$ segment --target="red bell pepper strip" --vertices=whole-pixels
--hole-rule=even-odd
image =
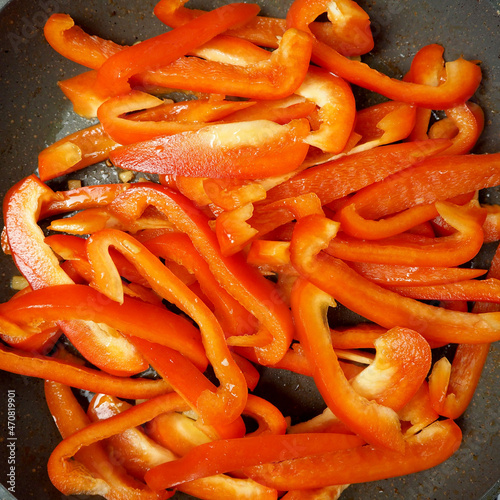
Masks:
[[[478,344],[498,340],[500,336],[499,313],[472,314],[446,310],[407,298],[378,286],[358,274],[345,263],[320,251],[326,248],[338,229],[338,224],[320,216],[313,215],[299,220],[296,224],[290,248],[292,262],[299,272],[351,310],[380,325],[389,328],[397,326],[413,329],[429,340],[447,343],[469,343]]]
[[[74,450],[72,455],[76,453],[76,460],[70,461],[58,461],[49,459],[48,472],[55,487],[65,495],[80,494],[100,495],[110,500],[117,500],[121,498],[128,498],[140,500],[148,500],[168,498],[169,494],[164,495],[155,493],[150,490],[141,483],[125,473],[122,469],[113,464],[100,443],[93,442],[78,450]],[[87,431],[90,421],[73,394],[70,387],[52,382],[45,382],[45,394],[48,406],[63,438],[67,438],[74,433]]]
[[[318,455],[332,450],[357,448],[364,443],[359,437],[340,434],[295,434],[291,435],[267,435],[229,440],[220,440],[200,445],[178,460],[158,465],[145,474],[145,481],[154,491],[172,487],[182,483],[224,472],[228,472],[255,465],[311,455]]]
[[[0,314],[21,326],[36,331],[45,323],[77,319],[107,324],[126,334],[140,336],[153,342],[162,343],[180,351],[198,367],[205,370],[207,361],[199,336],[199,332],[186,320],[162,307],[155,306],[125,296],[123,305],[118,304],[86,285],[57,285],[48,287],[14,298],[0,306]],[[162,335],[165,330],[170,331],[168,336]]]
[[[101,125],[95,125],[74,133],[52,144],[40,152],[38,158],[38,167],[40,179],[46,181],[65,174],[81,169],[85,167],[106,160],[110,151],[119,146],[103,129]]]
[[[58,13],[50,16],[44,27],[44,36],[53,49],[65,57],[77,63],[92,69],[97,69],[111,56],[122,50],[123,46],[117,44],[111,41],[95,36],[91,36],[86,33],[79,27],[75,25],[73,19],[67,14]]]
[[[210,422],[204,420],[204,415],[198,409],[200,396],[203,404],[203,398],[207,399],[203,394],[211,393],[215,395],[217,387],[211,382],[207,378],[198,368],[176,351],[164,346],[136,337],[132,340],[141,352],[160,375],[170,383],[192,409],[200,416],[205,432],[215,439],[240,437],[245,433],[245,427],[241,418],[237,416],[228,422],[231,411],[239,407],[230,408],[231,400],[227,400],[227,413],[223,414],[219,405],[219,420]]]
[[[487,270],[462,268],[430,267],[400,266],[389,264],[377,264],[365,262],[350,262],[349,264],[357,273],[370,280],[380,285],[387,286],[409,287],[431,285],[439,285],[467,280],[471,280],[486,273]]]
[[[198,92],[231,95],[264,100],[285,98],[293,94],[299,87],[304,79],[309,67],[312,42],[310,36],[300,30],[292,29],[285,32],[278,48],[266,57],[264,52],[261,61],[244,64],[244,59],[236,62],[239,64],[230,64],[193,57],[182,57],[153,71],[149,70],[136,75],[131,81],[134,86],[146,88],[179,88]]]
[[[443,358],[435,363],[429,379],[429,386],[431,394],[432,407],[440,414],[452,418],[458,418],[466,409],[471,401],[480,378],[490,347],[489,343],[483,344],[458,344],[451,365],[447,359]],[[476,302],[472,310],[475,314],[499,311],[498,305],[493,303]],[[500,253],[498,249],[493,257],[488,277],[494,279],[500,277]]]
[[[79,366],[74,363],[53,357],[39,355],[35,353],[29,353],[19,350],[0,347],[0,369],[26,376],[30,376],[67,384],[73,387],[93,392],[104,392],[108,394],[130,399],[148,399],[171,391],[169,384],[162,380],[154,380],[143,378],[132,378],[116,377],[88,367]]]
[[[394,286],[390,286],[389,289],[398,293],[403,296],[421,300],[441,300],[480,301],[485,302],[500,303],[500,281],[493,278],[489,278],[484,280],[467,280],[454,283],[435,285],[408,286],[402,287]]]
[[[485,218],[484,212],[474,207],[462,207],[442,202],[436,202],[436,207],[438,211],[457,231],[449,236],[432,238],[423,237],[412,234],[402,234],[392,237],[368,241],[341,234],[331,241],[327,251],[331,255],[345,260],[352,261],[415,266],[444,267],[461,265],[473,258],[479,251],[483,243],[482,225]]]
[[[140,427],[132,427],[119,434],[108,438],[107,442],[112,451],[114,456],[120,459],[120,463],[132,474],[142,480],[147,470],[164,462],[175,460],[175,456],[172,452],[156,443],[146,435]],[[226,475],[216,475],[180,485],[178,489],[184,493],[209,500],[232,500],[236,497],[250,500],[256,498],[264,500],[276,500],[277,492],[248,479],[233,478]],[[103,420],[127,410],[131,405],[111,397],[99,394],[92,400],[88,413],[92,421]],[[165,413],[156,418],[175,416],[183,417],[180,413]]]
[[[340,153],[346,145],[354,126],[356,115],[356,104],[350,86],[340,78],[324,70],[311,66],[296,93],[316,103],[319,107],[319,114],[320,126],[307,137],[306,142],[326,152],[335,153]]]
[[[207,217],[201,212],[185,197],[164,187],[155,185],[133,187],[115,200],[110,207],[118,217],[128,220],[136,218],[151,204],[166,215],[178,230],[187,234],[198,251],[205,259],[218,282],[250,312],[259,321],[259,331],[265,335],[272,335],[272,341],[264,347],[256,348],[259,357],[264,364],[271,364],[279,360],[287,350],[293,338],[293,326],[289,310],[277,294],[273,285],[245,262],[242,256],[238,255],[227,257],[222,256],[216,236],[210,227]]]
[[[7,236],[14,259],[18,268],[35,290],[54,285],[65,285],[73,283],[59,265],[58,260],[44,240],[44,235],[38,224],[38,219],[43,212],[43,205],[57,200],[58,196],[35,176],[30,176],[11,187],[4,200],[4,218]],[[135,349],[120,333],[108,327],[98,325],[91,321],[59,321],[58,324],[77,348],[94,364],[104,370],[116,375],[131,375],[142,371],[148,366]],[[53,329],[48,336],[39,336],[30,343],[30,347],[36,350],[41,349],[46,342],[50,341],[54,334]]]
[[[334,301],[329,295],[307,281],[298,279],[292,292],[292,311],[296,326],[298,337],[312,366],[314,379],[319,390],[325,401],[334,414],[339,417],[346,426],[358,434],[368,443],[402,452],[404,448],[404,444],[398,417],[392,409],[369,400],[357,393],[351,386],[345,377],[339,365],[331,344],[330,333],[326,323],[327,308],[334,305]]]
[[[409,136],[414,127],[416,118],[416,108],[408,103],[389,101],[366,108],[357,112],[354,130],[357,134],[361,135],[361,139],[356,145],[356,150],[361,150],[385,144],[388,144],[402,140]]]
[[[248,391],[244,376],[232,357],[225,340],[224,332],[215,317],[206,305],[156,257],[140,242],[127,233],[112,229],[106,229],[93,234],[88,238],[86,248],[89,261],[93,270],[94,278],[91,285],[116,302],[123,304],[123,289],[120,276],[109,253],[109,247],[113,247],[122,254],[135,265],[154,291],[169,302],[174,304],[195,321],[199,326],[203,343],[209,360],[220,383],[215,395],[211,390],[201,394],[196,403],[198,411],[206,422],[230,422],[240,415],[245,405]]]
[[[446,110],[447,118],[433,124],[429,131],[429,138],[441,138],[439,137],[449,138],[453,141],[453,145],[447,150],[443,154],[455,155],[466,154],[473,148],[484,128],[484,114],[481,108],[475,103],[467,102]],[[440,129],[441,123],[445,123],[445,119],[451,121],[451,135]],[[444,126],[447,128],[448,124]]]
[[[381,73],[365,64],[355,60],[349,59],[319,40],[315,39],[313,44],[312,61],[320,66],[352,83],[376,92],[395,101],[406,102],[433,109],[446,109],[463,102],[470,98],[479,86],[481,79],[481,69],[474,63],[461,58],[446,64],[446,82],[436,87],[397,80]],[[295,0],[288,11],[287,18],[287,26],[297,28],[312,34],[308,26],[314,19],[316,13],[309,9],[309,0]]]
[[[356,204],[358,211],[366,218],[378,218],[398,212],[410,207],[418,205],[432,203],[438,200],[445,200],[464,193],[497,185],[500,180],[500,152],[499,154],[446,156],[426,159],[419,164],[366,188],[352,198],[351,202]],[[382,191],[394,193],[391,197],[381,196]]]
[[[358,483],[405,475],[433,467],[449,458],[459,447],[462,437],[460,429],[451,419],[433,423],[422,431],[406,440],[404,453],[373,446],[364,446],[348,450],[336,451],[328,454],[253,467],[244,470],[248,475],[262,484],[282,490],[286,490],[320,488],[336,484]]]
[[[148,140],[160,135],[170,135],[187,131],[197,130],[205,126],[207,122],[217,121],[232,112],[250,106],[250,102],[211,101],[205,100],[176,103],[165,103],[161,100],[147,93],[132,90],[130,93],[109,99],[100,106],[97,112],[97,116],[104,130],[116,141],[121,144],[128,144]],[[128,113],[144,109],[148,111],[123,117]]]
[[[303,140],[309,134],[309,122],[305,119],[291,121],[284,126],[266,120],[212,125],[208,125],[197,131],[190,131],[167,136],[162,136],[143,142],[121,147],[110,153],[110,158],[114,165],[124,169],[159,174],[172,174],[184,176],[223,178],[228,177],[255,179],[273,175],[279,175],[290,172],[299,167],[306,155],[309,147]]]
[[[153,70],[167,65],[234,25],[246,22],[257,14],[259,7],[254,4],[230,4],[206,13],[183,26],[123,49],[106,60],[98,70],[96,85],[96,92],[111,96],[128,93],[131,89],[128,80],[134,75],[146,70]]]
[[[249,317],[248,311],[223,288],[219,284],[211,272],[207,263],[196,250],[188,236],[181,233],[167,233],[144,242],[145,246],[155,255],[169,261],[173,261],[185,267],[189,272],[194,274],[202,289],[214,306],[214,312],[220,323],[225,333],[228,345],[240,345],[240,341],[244,345],[248,345],[248,340],[252,341],[252,335],[255,331],[256,319]]]
[[[119,491],[114,491],[103,480],[92,475],[89,470],[92,464],[92,459],[88,460],[86,469],[71,459],[75,453],[81,453],[86,449],[93,448],[95,444],[100,446],[99,441],[124,431],[128,428],[138,426],[162,413],[172,411],[183,411],[187,408],[185,402],[175,392],[148,400],[106,420],[93,423],[89,423],[88,418],[80,407],[80,411],[85,419],[85,425],[75,429],[65,437],[54,450],[49,459],[48,466],[49,476],[54,485],[64,494],[104,494],[113,500],[121,498],[134,498],[141,499],[166,498],[153,492],[142,483],[142,489],[137,488],[140,484],[129,476],[125,478],[134,483],[136,492],[130,487],[125,491],[123,485],[116,481],[112,485]],[[67,395],[63,400],[59,410],[62,415],[66,405],[70,404],[72,409],[79,405]],[[102,473],[106,473],[106,465],[110,461],[106,460],[96,460],[96,465],[102,464]],[[116,470],[111,468],[111,474]],[[169,493],[163,493],[168,497]]]

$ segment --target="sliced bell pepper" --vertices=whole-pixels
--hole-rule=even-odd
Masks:
[[[365,23],[365,31],[360,36],[354,31],[347,33],[343,26],[338,26],[336,18],[334,22],[313,22],[309,27],[317,38],[334,47],[347,56],[353,56],[368,52],[373,46],[373,41],[369,28]],[[241,26],[227,30],[225,34],[235,37],[239,37],[265,47],[276,48],[286,29],[286,20],[277,18],[258,16]],[[164,23],[172,27],[180,26],[201,15],[204,11],[196,9],[190,9],[183,7],[187,0],[178,0],[174,2],[170,0],[160,0],[155,7],[154,11],[156,16]],[[342,14],[348,14],[344,11],[355,2],[342,1]],[[338,16],[341,12],[329,9],[332,13],[336,12]],[[323,11],[327,10],[326,5]],[[366,20],[369,17],[365,15]]]
[[[328,454],[263,465],[244,469],[248,475],[262,484],[282,490],[321,488],[329,485],[374,481],[391,477],[400,476],[431,468],[448,459],[460,446],[462,435],[459,427],[450,419],[433,423],[417,434],[406,440],[404,454],[386,448],[371,446],[363,446],[347,450],[337,451]]]
[[[97,111],[97,116],[104,130],[115,140],[121,144],[128,144],[148,140],[160,135],[170,135],[182,132],[201,129],[208,122],[217,121],[232,112],[252,105],[252,102],[241,102],[196,100],[179,103],[164,103],[164,101],[144,92],[132,91],[130,93],[109,99],[102,104]],[[123,116],[138,110],[148,110],[131,115]]]
[[[256,322],[255,318],[249,318],[248,311],[223,288],[219,284],[211,272],[207,263],[196,250],[188,236],[181,233],[167,233],[144,241],[145,246],[155,255],[167,260],[172,260],[183,266],[190,272],[194,274],[202,289],[214,306],[214,312],[224,331],[228,345],[248,345],[248,340],[252,340],[252,335],[255,331]]]
[[[60,197],[33,175],[21,181],[11,188],[4,199],[4,218],[7,236],[12,254],[18,268],[28,281],[34,290],[55,285],[70,285],[72,281],[62,269],[56,257],[49,246],[44,242],[44,233],[38,225],[38,219],[44,213],[43,205],[56,201]],[[116,375],[129,375],[139,373],[147,367],[144,360],[130,343],[116,330],[95,323],[90,321],[59,321],[58,324],[75,346],[94,364],[104,370]],[[56,330],[51,330],[48,336],[42,335],[30,342],[30,348],[38,350],[51,340]]]
[[[92,268],[94,277],[91,285],[116,302],[123,304],[123,289],[120,276],[109,253],[109,247],[116,249],[135,265],[154,291],[162,297],[179,308],[196,322],[200,328],[201,336],[208,358],[220,383],[215,395],[211,390],[201,394],[196,402],[198,411],[208,424],[217,420],[221,422],[230,422],[240,415],[245,405],[248,390],[244,376],[232,357],[225,340],[224,332],[215,317],[206,305],[153,254],[140,242],[127,233],[112,229],[106,229],[93,234],[88,238],[86,247],[88,258]]]
[[[147,399],[171,391],[169,384],[162,380],[153,380],[145,378],[134,378],[116,377],[100,371],[70,362],[51,356],[43,356],[32,352],[28,354],[21,350],[0,347],[0,368],[13,373],[40,378],[70,385],[73,387],[92,392],[104,392],[108,394],[130,399]]]
[[[449,236],[429,238],[413,234],[400,234],[396,236],[374,240],[362,240],[347,235],[341,234],[331,241],[327,251],[331,255],[349,261],[367,262],[415,266],[444,267],[461,265],[473,258],[479,251],[484,241],[482,227],[486,214],[473,205],[463,207],[443,202],[436,202],[437,211],[456,231]]]
[[[401,452],[405,449],[398,417],[392,409],[369,400],[357,393],[351,386],[345,377],[339,365],[331,344],[330,333],[326,323],[327,308],[336,304],[329,295],[305,280],[298,280],[295,284],[292,294],[292,312],[294,316],[298,337],[312,366],[314,379],[319,390],[328,406],[350,429],[358,434],[368,443]]]
[[[306,155],[309,147],[303,140],[309,134],[309,123],[306,119],[292,120],[284,126],[265,120],[213,125],[208,125],[196,131],[190,131],[167,136],[161,136],[151,140],[121,147],[110,153],[110,158],[114,165],[127,170],[141,171],[160,174],[172,174],[184,176],[223,178],[228,177],[255,179],[272,175],[279,175],[290,172],[299,167]]]
[[[356,114],[356,104],[350,86],[340,78],[324,70],[311,66],[310,67],[301,85],[295,93],[316,103],[319,108],[319,114],[320,126],[306,138],[307,143],[329,153],[340,153],[347,143],[354,125]]]
[[[20,325],[35,331],[47,323],[67,320],[80,319],[114,326],[123,333],[143,337],[153,342],[162,343],[180,351],[198,367],[205,370],[207,363],[205,353],[197,330],[190,322],[166,309],[125,296],[123,305],[118,304],[86,285],[57,285],[48,287],[14,298],[0,306],[0,314]],[[162,335],[165,330],[170,331],[168,336]]]
[[[293,326],[289,310],[278,295],[274,286],[246,263],[241,255],[226,257],[222,256],[216,236],[210,227],[207,217],[195,207],[187,198],[164,187],[151,184],[131,188],[115,199],[110,207],[118,217],[129,220],[139,217],[148,205],[152,205],[165,214],[178,230],[187,234],[198,251],[205,259],[218,282],[250,312],[259,321],[259,331],[265,335],[271,334],[272,340],[267,346],[256,348],[259,357],[263,363],[271,364],[281,359],[291,343],[293,336]]]
[[[57,13],[50,16],[44,26],[44,36],[53,49],[65,57],[77,63],[92,69],[97,69],[111,56],[122,50],[123,46],[117,44],[111,41],[95,36],[91,36],[86,33],[79,27],[75,25],[73,20],[68,14]]]
[[[177,88],[206,93],[216,93],[264,100],[285,98],[293,94],[299,87],[304,79],[309,67],[312,42],[310,36],[300,30],[292,29],[285,32],[278,48],[259,62],[249,62],[245,65],[242,60],[235,64],[230,64],[193,57],[182,57],[169,64],[156,69],[138,73],[131,81],[134,86],[147,89],[154,88]]]
[[[230,4],[206,13],[183,26],[123,49],[106,60],[98,70],[96,85],[96,92],[104,95],[111,96],[129,93],[131,89],[128,80],[134,75],[146,70],[150,70],[165,66],[234,25],[243,23],[256,15],[259,10],[258,6],[254,4]]]
[[[135,498],[139,500],[160,500],[170,497],[170,493],[160,494],[154,493],[138,481],[128,475],[109,458],[100,443],[93,442],[86,446],[74,450],[75,459],[71,461],[52,460],[54,453],[49,460],[48,471],[50,479],[59,491],[65,495],[79,494],[100,495],[110,500],[117,500],[121,498]],[[64,440],[74,433],[87,431],[90,421],[68,386],[52,382],[45,382],[45,394],[48,406]]]
[[[333,258],[321,251],[326,248],[338,230],[338,223],[316,215],[312,215],[299,220],[296,224],[290,248],[292,262],[299,272],[351,310],[378,324],[387,328],[398,326],[415,330],[428,340],[447,343],[469,343],[478,344],[498,340],[500,336],[499,313],[473,314],[447,310],[410,299],[385,289],[362,277],[341,260]]]
[[[365,262],[350,262],[349,265],[358,273],[368,279],[380,285],[389,286],[409,287],[427,285],[438,285],[467,280],[471,280],[486,273],[487,270],[463,268],[429,267],[401,266],[390,264],[377,264]]]
[[[70,173],[96,163],[106,160],[110,151],[119,146],[103,129],[101,125],[95,125],[74,133],[52,144],[40,152],[38,158],[38,167],[40,179],[46,181],[62,175]]]
[[[265,435],[228,440],[220,440],[200,445],[178,460],[158,465],[145,474],[146,483],[154,490],[159,490],[172,487],[185,482],[220,473],[233,471],[249,466],[311,455],[320,455],[327,451],[356,448],[363,444],[363,440],[357,436],[338,434],[294,434],[290,435]]]

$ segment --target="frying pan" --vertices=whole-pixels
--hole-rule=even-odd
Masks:
[[[81,2],[66,0],[0,0],[0,143],[1,167],[0,189],[2,198],[11,184],[36,170],[38,152],[50,143],[89,124],[73,114],[69,103],[57,88],[56,81],[80,73],[83,68],[62,58],[45,43],[41,27],[50,12],[67,12],[87,31],[120,43],[131,43],[160,33],[164,28],[152,15],[154,0],[88,0]],[[451,60],[460,56],[481,61],[485,81],[474,98],[486,112],[486,129],[474,151],[478,153],[492,153],[500,150],[500,1],[482,0],[359,0],[371,17],[375,41],[375,50],[363,58],[366,62],[393,77],[400,77],[408,70],[411,58],[420,47],[429,43],[444,44],[446,59]],[[491,350],[479,387],[468,410],[458,421],[464,435],[462,447],[449,461],[433,469],[407,477],[351,486],[343,494],[342,499],[472,499],[493,500],[500,494],[499,383],[499,348],[496,344]],[[52,487],[46,472],[46,464],[51,451],[59,441],[57,430],[45,406],[41,381],[2,372],[0,399],[0,483],[7,487],[7,397],[9,389],[15,391],[16,483],[14,497],[20,500],[35,498],[39,500],[59,499],[63,496]],[[270,395],[285,415],[290,415],[296,420],[309,418],[323,409],[323,403],[310,379],[278,370],[271,372],[264,371],[258,389],[260,394]],[[112,170],[99,165],[79,174],[84,183],[117,182]],[[16,271],[9,258],[1,256],[0,300],[5,301],[12,295],[8,280]],[[265,15],[283,17],[292,0],[257,0]],[[188,7],[211,9],[229,1],[191,0]],[[355,88],[358,101],[363,107],[381,98]],[[495,245],[486,245],[475,265],[487,265],[495,249]],[[491,202],[499,202],[500,198],[495,188],[481,195]],[[52,182],[54,188],[65,187],[65,178]],[[0,498],[10,498],[0,487]],[[174,498],[189,498],[180,494]]]

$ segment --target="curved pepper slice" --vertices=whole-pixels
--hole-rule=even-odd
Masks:
[[[129,399],[148,399],[171,391],[169,384],[162,380],[154,380],[143,378],[132,378],[118,377],[90,368],[78,365],[57,358],[30,353],[15,349],[11,349],[1,346],[0,351],[0,368],[11,372],[67,384],[73,387],[92,392],[104,392],[108,394]]]
[[[123,49],[112,56],[104,62],[98,71],[96,83],[96,92],[111,96],[128,93],[131,89],[128,81],[133,75],[145,70],[155,69],[169,64],[187,53],[194,48],[204,43],[233,25],[243,23],[256,15],[259,10],[258,6],[254,4],[230,4],[206,13],[183,26]]]
[[[250,334],[254,332],[256,319],[249,321],[248,311],[223,288],[219,284],[211,272],[207,263],[196,250],[188,236],[181,233],[169,233],[144,241],[146,247],[157,256],[168,260],[172,260],[183,266],[190,272],[194,274],[199,282],[202,289],[214,306],[216,315],[226,335],[228,345],[248,345],[248,340],[252,340]]]
[[[241,102],[196,100],[179,103],[164,103],[164,101],[144,92],[132,91],[130,93],[109,99],[102,104],[97,111],[97,116],[104,130],[116,141],[121,144],[128,144],[148,140],[160,135],[170,135],[186,131],[197,130],[205,126],[207,122],[219,120],[230,113],[252,105],[252,102]],[[124,117],[124,115],[138,110],[148,110]]]
[[[232,177],[248,179],[262,178],[271,175],[279,175],[290,172],[298,168],[306,156],[309,146],[303,141],[309,132],[309,122],[305,119],[298,119],[283,125],[264,120],[213,125],[208,125],[198,130],[157,137],[151,140],[121,147],[111,152],[110,157],[113,164],[123,169],[161,174],[173,174],[182,176],[219,178]]]
[[[153,492],[142,483],[129,476],[108,457],[101,444],[97,442],[91,442],[88,446],[76,448],[71,455],[76,454],[76,460],[70,461],[58,461],[49,459],[48,469],[49,477],[58,490],[66,495],[79,494],[100,495],[110,500],[118,500],[124,498],[143,500],[161,500],[170,496]],[[63,440],[75,433],[86,432],[91,422],[68,386],[52,382],[45,382],[45,394],[47,403],[62,436]]]
[[[486,270],[477,269],[461,268],[432,267],[400,266],[392,264],[379,264],[364,262],[350,262],[349,264],[357,273],[370,280],[380,285],[389,286],[409,287],[425,285],[438,285],[467,280],[471,280],[486,273]]]
[[[474,206],[463,207],[442,202],[436,202],[437,212],[457,231],[449,236],[430,238],[412,234],[401,234],[392,237],[366,241],[341,234],[330,242],[327,252],[332,255],[345,260],[352,261],[415,266],[445,267],[463,264],[477,255],[484,241],[482,227],[486,213]]]
[[[450,457],[460,446],[462,435],[459,427],[450,419],[433,423],[417,434],[406,440],[404,453],[373,446],[364,446],[348,450],[338,451],[323,455],[263,465],[245,469],[248,475],[262,484],[282,490],[320,488],[336,484],[359,483],[409,474],[436,466]]]
[[[216,420],[223,422],[230,422],[240,415],[245,405],[248,390],[244,376],[232,357],[225,340],[224,332],[213,314],[203,302],[155,256],[143,244],[127,233],[112,229],[106,229],[95,233],[88,238],[86,247],[89,262],[93,270],[94,277],[91,285],[113,300],[123,304],[123,287],[118,271],[109,253],[109,247],[112,247],[121,253],[136,266],[141,274],[161,297],[174,304],[195,321],[199,326],[203,343],[209,360],[220,383],[215,394],[211,391],[201,393],[196,403],[198,411],[207,423],[212,423]]]
[[[158,465],[145,474],[145,481],[154,490],[159,490],[211,475],[238,470],[244,467],[311,455],[319,455],[337,449],[348,449],[358,447],[363,444],[363,440],[357,436],[340,434],[293,434],[291,435],[265,435],[228,440],[220,440],[200,445],[189,452],[185,456],[174,461]]]
[[[67,14],[58,13],[50,16],[44,27],[44,34],[47,41],[53,49],[68,59],[82,65],[93,69],[97,69],[110,57],[123,49],[123,46],[117,44],[111,41],[95,36],[91,36],[86,33],[79,27],[75,25],[73,19]]]
[[[436,87],[397,80],[381,73],[365,64],[358,61],[349,59],[322,42],[316,39],[313,45],[312,61],[339,76],[352,83],[376,92],[393,100],[411,103],[433,109],[446,109],[463,102],[470,98],[476,90],[481,80],[481,70],[474,62],[470,62],[462,58],[446,63],[446,82]],[[314,19],[314,12],[308,9],[308,2],[303,0],[295,0],[289,10],[287,16],[287,25],[311,33],[308,26]]]
[[[119,146],[103,129],[101,125],[95,125],[74,133],[52,144],[40,152],[38,158],[38,165],[40,180],[46,181],[54,178],[83,168],[90,165],[103,161],[107,159],[110,151]]]
[[[153,342],[162,343],[180,351],[197,366],[205,370],[207,361],[198,330],[188,321],[163,307],[156,306],[125,296],[123,305],[116,303],[95,290],[85,285],[56,285],[31,292],[0,305],[0,313],[17,324],[36,331],[45,323],[77,319],[107,324],[126,334],[143,337]],[[162,333],[168,329],[168,336]]]
[[[36,176],[32,175],[14,185],[7,194],[4,200],[4,221],[11,251],[17,267],[35,290],[56,285],[67,285],[73,282],[60,266],[58,260],[50,248],[44,241],[43,231],[38,225],[38,220],[44,213],[44,205],[57,201],[59,196],[39,180]],[[88,321],[59,321],[58,324],[81,353],[94,364],[104,370],[115,375],[130,375],[143,371],[148,366],[136,350],[119,332],[104,325],[100,326],[87,317]],[[30,348],[37,350],[42,348],[55,335],[53,329],[48,335],[44,333],[29,341]]]
[[[140,427],[132,427],[119,434],[112,436],[107,440],[113,454],[127,470],[142,479],[148,470],[164,462],[175,460],[175,455],[168,449],[164,448],[147,436]],[[226,475],[217,475],[190,482],[179,486],[178,490],[191,495],[209,500],[231,500],[235,498],[252,500],[256,498],[264,500],[275,500],[277,496],[276,491],[265,487],[249,479],[232,478]],[[131,407],[129,404],[102,394],[94,396],[88,411],[91,421],[103,420],[120,413]],[[156,418],[176,416],[183,417],[180,413],[165,413]]]
[[[211,230],[207,217],[198,210],[187,198],[164,187],[152,184],[133,187],[115,200],[110,207],[118,217],[128,220],[136,218],[151,204],[166,215],[178,230],[187,234],[200,254],[205,258],[217,281],[251,313],[256,317],[259,323],[259,331],[266,336],[272,334],[272,340],[267,346],[256,348],[258,355],[263,363],[270,364],[279,360],[287,350],[293,338],[293,326],[289,310],[279,296],[273,285],[244,261],[241,255],[225,257],[221,254],[219,245],[215,233]]]
[[[345,377],[339,365],[331,344],[330,332],[326,322],[327,307],[336,305],[329,295],[305,280],[300,280],[295,283],[292,293],[292,311],[296,325],[298,338],[305,350],[313,369],[313,374],[316,384],[329,408],[353,431],[360,435],[364,440],[371,444],[388,448],[402,452],[404,448],[404,443],[397,414],[391,409],[369,400],[357,393],[351,386]]]
[[[500,313],[473,314],[448,310],[422,303],[412,299],[406,298],[379,286],[362,277],[341,260],[332,257],[320,251],[326,248],[338,229],[338,224],[320,216],[312,215],[297,221],[290,248],[292,263],[301,273],[317,286],[333,296],[337,300],[353,311],[378,324],[387,328],[398,326],[408,328],[418,332],[428,340],[447,343],[470,343],[475,344],[495,341],[500,338]]]
[[[309,67],[312,42],[310,36],[300,30],[290,29],[285,32],[278,48],[269,55],[262,53],[262,61],[245,63],[244,59],[236,61],[239,64],[231,64],[194,57],[182,57],[167,65],[160,67],[153,71],[149,70],[138,74],[130,81],[136,86],[146,88],[179,88],[198,92],[230,95],[255,99],[268,100],[280,99],[292,95],[299,87],[304,79]]]

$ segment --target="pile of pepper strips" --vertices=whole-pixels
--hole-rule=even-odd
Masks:
[[[500,155],[468,155],[483,128],[483,110],[469,100],[481,82],[480,66],[464,59],[443,63],[443,48],[433,44],[420,49],[403,81],[388,78],[358,60],[373,47],[369,16],[351,0],[294,0],[285,20],[261,17],[255,4],[229,4],[209,12],[185,8],[186,0],[160,0],[154,14],[172,30],[128,48],[83,32],[67,14],[54,14],[45,25],[45,38],[57,52],[91,70],[58,84],[78,114],[100,122],[59,141],[39,153],[39,172],[13,186],[4,200],[4,251],[10,253],[29,285],[0,307],[3,345],[0,349],[0,369],[46,379],[46,399],[63,439],[50,456],[48,471],[53,484],[64,494],[96,494],[109,498],[169,498],[177,490],[205,499],[273,499],[285,492],[286,500],[337,498],[349,483],[371,481],[427,469],[447,459],[460,446],[461,432],[453,420],[463,413],[473,395],[491,342],[500,340],[500,255],[495,255],[486,280],[484,270],[458,267],[475,257],[484,242],[497,241],[500,234],[500,207],[479,205],[476,191],[500,184]],[[292,425],[271,402],[252,394],[260,376],[256,364],[312,376],[328,408],[312,420]],[[104,160],[124,170],[159,175],[159,181],[89,186],[54,193],[44,182]],[[348,329],[328,325],[327,312],[337,301],[368,320]],[[351,83],[382,94],[388,101],[357,111]],[[443,357],[431,367],[431,349],[457,343],[452,362]],[[70,387],[96,393],[85,412]],[[159,97],[173,91],[183,91],[189,99],[178,103]],[[37,222],[50,217],[52,234],[46,237]],[[431,110],[443,110],[443,119],[431,123]],[[247,431],[242,415],[254,420],[256,430]],[[63,333],[80,355],[62,346]],[[142,374],[151,365],[155,379]],[[325,11],[330,21],[315,21]],[[209,364],[215,378],[205,374]]]

